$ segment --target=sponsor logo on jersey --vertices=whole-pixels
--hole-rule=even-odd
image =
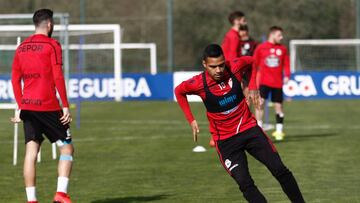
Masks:
[[[243,48],[247,50],[250,49],[250,44],[249,43],[245,43],[243,47]]]
[[[24,80],[29,79],[36,79],[40,78],[40,73],[30,73],[28,74],[24,74],[22,75]]]
[[[268,67],[273,68],[275,68],[279,66],[280,65],[280,61],[279,57],[276,57],[278,56],[272,54],[272,55],[269,56],[265,58],[265,63]]]
[[[26,52],[30,51],[34,52],[38,52],[42,51],[43,47],[43,45],[39,44],[25,44],[18,47],[18,52]]]
[[[32,105],[40,106],[42,105],[42,101],[39,99],[28,99],[24,98],[21,100],[21,104]]]
[[[234,102],[236,100],[237,96],[238,95],[234,94],[233,95],[226,97],[226,96],[221,100],[219,101],[219,105],[222,106],[222,107]]]

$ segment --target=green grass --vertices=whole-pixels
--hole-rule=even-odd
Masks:
[[[75,203],[111,203],[160,202],[245,202],[236,184],[220,165],[215,149],[210,149],[205,153],[195,153],[191,151],[194,145],[189,127],[176,103],[168,102],[126,102],[120,103],[105,102],[101,103],[83,103],[81,129],[76,129],[74,124],[72,131],[75,148],[75,162],[69,190]],[[297,101],[286,104],[286,141],[275,143],[286,165],[291,169],[298,181],[307,202],[348,203],[360,202],[360,137],[359,130],[360,110],[359,101],[342,101]],[[22,176],[22,162],[24,150],[22,126],[20,130],[19,163],[16,167],[12,165],[12,133],[13,127],[8,121],[12,111],[1,110],[0,119],[0,202],[12,203],[25,202],[25,195]],[[56,188],[56,161],[51,160],[50,146],[46,140],[43,147],[42,161],[38,166],[37,195],[40,202],[50,202]],[[264,166],[249,156],[250,171],[256,183],[269,202],[289,202],[276,181]],[[201,127],[200,144],[207,146],[209,136],[203,104],[196,103],[191,105]]]

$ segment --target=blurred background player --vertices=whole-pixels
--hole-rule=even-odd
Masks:
[[[239,30],[240,41],[239,50],[238,56],[253,56],[257,43],[249,34],[249,30],[248,25],[240,25]],[[248,74],[244,74],[243,81],[242,79],[243,92],[246,98],[249,91],[248,84],[249,80],[249,76]]]
[[[56,142],[59,147],[60,155],[58,166],[58,177],[57,190],[53,201],[57,203],[72,203],[67,193],[68,182],[72,167],[73,153],[73,147],[69,127],[71,119],[62,68],[62,50],[59,42],[51,38],[54,25],[53,18],[53,12],[48,9],[40,9],[35,12],[33,16],[33,20],[35,27],[35,34],[30,36],[21,43],[17,49],[14,58],[12,69],[12,82],[14,93],[18,107],[15,117],[11,119],[14,122],[24,121],[24,126],[26,149],[24,164],[24,175],[27,199],[29,203],[37,203],[36,192],[36,163],[37,157],[41,144],[44,139],[42,133],[53,143]],[[62,101],[62,111],[58,100],[56,96],[56,89]],[[22,89],[22,80],[24,84]]]
[[[241,25],[246,25],[247,23],[244,12],[239,11],[234,11],[229,15],[228,19],[230,23],[232,26],[228,32],[226,33],[221,46],[223,50],[225,58],[227,61],[231,61],[231,60],[236,58],[239,57],[240,38],[239,33],[239,29]]]
[[[248,25],[240,25],[239,30],[240,43],[239,48],[239,56],[253,56],[255,49],[258,43],[249,35],[249,30]]]
[[[206,47],[203,54],[203,64],[205,71],[183,82],[175,88],[175,94],[178,102],[192,128],[194,141],[197,141],[197,136],[199,132],[199,128],[197,122],[192,113],[187,99],[187,95],[197,95],[201,97],[206,108],[210,131],[215,142],[217,151],[221,162],[224,167],[237,183],[246,200],[252,203],[263,203],[267,202],[265,198],[256,186],[249,172],[245,150],[266,166],[280,183],[283,190],[292,202],[300,203],[305,202],[295,179],[291,172],[282,162],[276,148],[258,125],[245,100],[241,87],[242,73],[247,70],[252,72],[249,85],[250,91],[249,96],[255,107],[259,108],[260,93],[256,90],[256,69],[252,65],[253,61],[252,57],[244,57],[238,58],[226,63],[221,47],[216,44],[211,44]]]
[[[283,84],[288,82],[290,77],[290,73],[289,58],[287,48],[281,44],[283,37],[283,29],[277,26],[273,26],[269,29],[268,40],[257,47],[254,54],[254,63],[258,70],[258,78],[259,88],[261,96],[264,100],[268,98],[271,93],[271,100],[274,104],[276,116],[276,130],[272,134],[276,140],[282,140],[286,134],[283,131],[284,114],[283,109],[283,89],[282,91]],[[258,121],[259,126],[262,126],[263,122],[264,110],[264,106],[265,102],[262,103],[261,109],[256,109],[256,117]]]

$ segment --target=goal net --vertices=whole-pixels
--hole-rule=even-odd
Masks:
[[[292,72],[313,71],[360,71],[360,39],[336,39],[332,40],[324,39],[318,39],[314,40],[291,40],[290,45],[291,62],[291,66]]]

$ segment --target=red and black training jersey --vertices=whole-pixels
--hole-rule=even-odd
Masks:
[[[63,107],[69,107],[66,91],[65,83],[62,68],[62,52],[61,45],[55,40],[47,36],[40,34],[35,34],[23,41],[16,50],[12,67],[12,81],[13,89],[16,101],[20,109],[38,111],[55,111],[61,109],[56,94],[56,90],[57,90],[61,99]],[[23,89],[21,83],[23,80]]]
[[[231,61],[236,58],[240,56],[239,54],[240,38],[238,31],[234,30],[236,29],[231,28],[226,34],[224,38],[221,46],[224,53],[224,54],[226,61]]]
[[[290,77],[290,69],[288,52],[285,46],[280,44],[273,44],[267,41],[259,45],[256,49],[254,55],[254,64],[258,69],[258,81],[259,85],[265,85],[274,88],[282,88],[283,84],[283,76]]]
[[[250,91],[256,89],[256,71],[252,65],[253,59],[250,57],[244,56],[246,57],[237,58],[232,61],[227,63],[227,69],[223,82],[217,82],[212,79],[206,71],[193,77],[190,79],[183,82],[175,88],[175,93],[177,100],[185,115],[185,116],[189,123],[195,120],[190,108],[186,95],[197,95],[201,97],[207,109],[207,116],[209,123],[209,128],[214,140],[221,140],[226,139],[246,130],[257,125],[256,120],[250,111],[245,99],[242,94],[240,82],[245,71],[251,71],[251,77],[249,87]]]
[[[250,38],[248,40],[244,40],[240,41],[239,48],[239,54],[237,55],[242,56],[253,56],[255,50],[258,44],[254,39]]]

